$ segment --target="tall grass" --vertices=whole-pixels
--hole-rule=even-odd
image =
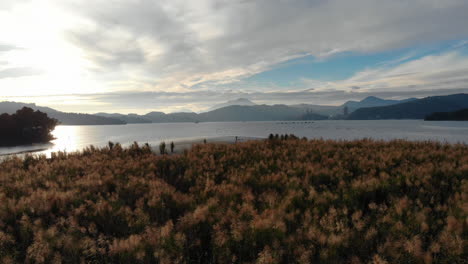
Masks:
[[[419,143],[402,141],[383,142],[367,140],[346,142],[314,140],[308,141],[290,137],[286,140],[255,141],[230,145],[202,144],[180,155],[155,155],[148,146],[141,147],[135,144],[125,150],[117,143],[101,149],[91,147],[74,154],[58,153],[47,159],[43,157],[12,158],[0,164],[0,263],[300,263],[461,263],[467,259],[466,249],[468,205],[468,147],[464,145],[450,145],[428,142]]]

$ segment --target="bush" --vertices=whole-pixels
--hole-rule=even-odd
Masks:
[[[159,148],[160,154],[162,155],[166,154],[166,145],[164,141],[160,143]]]

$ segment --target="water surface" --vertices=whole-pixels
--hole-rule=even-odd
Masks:
[[[325,121],[297,121],[249,122],[224,122],[141,124],[94,126],[57,126],[53,133],[56,139],[48,144],[40,144],[32,146],[23,146],[7,148],[0,148],[0,155],[30,151],[37,153],[49,154],[56,151],[65,151],[70,152],[80,150],[89,145],[99,146],[105,146],[109,141],[118,142],[125,146],[135,142],[157,145],[162,141],[179,141],[204,138],[213,138],[237,136],[242,137],[253,137],[266,138],[270,133],[277,134],[294,134],[300,137],[346,140],[365,138],[388,140],[395,139],[418,140],[429,140],[453,143],[468,143],[468,122],[408,120],[376,120],[367,121],[327,120]]]

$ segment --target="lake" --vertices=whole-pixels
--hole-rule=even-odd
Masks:
[[[109,141],[118,142],[125,146],[135,141],[142,144],[147,143],[156,146],[162,141],[170,142],[187,141],[204,138],[209,139],[229,137],[266,138],[270,133],[277,134],[294,134],[300,137],[345,140],[365,138],[388,140],[395,139],[418,140],[431,140],[443,142],[468,144],[468,122],[408,120],[375,120],[367,121],[327,120],[325,121],[283,121],[261,122],[218,122],[196,123],[170,123],[115,125],[105,126],[57,126],[53,133],[56,139],[48,144],[37,144],[33,146],[25,146],[0,148],[0,155],[31,151],[48,155],[52,152],[59,151],[65,151],[70,152],[80,150],[89,145],[100,146],[105,146]]]

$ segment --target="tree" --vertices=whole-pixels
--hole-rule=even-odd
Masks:
[[[174,151],[174,145],[175,147],[173,140],[170,145],[171,153],[175,152]]]
[[[53,139],[51,132],[53,131],[58,123],[56,119],[49,118],[46,113],[40,112],[27,107],[24,107],[12,115],[6,114],[0,115],[0,146],[8,146],[26,144],[47,142]]]

